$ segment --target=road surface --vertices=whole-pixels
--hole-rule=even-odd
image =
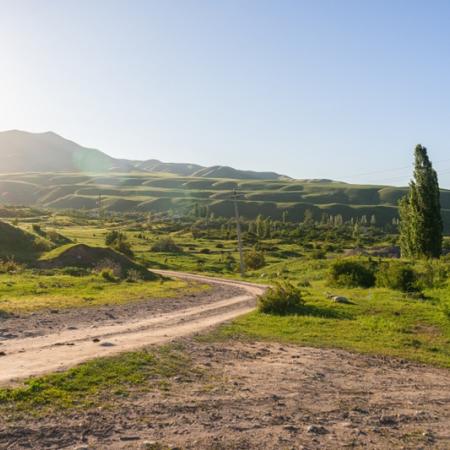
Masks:
[[[257,296],[264,292],[264,286],[246,282],[228,280],[172,271],[154,271],[166,276],[216,285],[238,287],[241,294],[207,304],[172,311],[164,314],[152,315],[126,323],[102,325],[98,327],[86,326],[73,330],[69,329],[54,333],[46,334],[42,336],[12,339],[3,342],[0,348],[0,385],[7,385],[28,377],[66,369],[91,359],[115,354],[153,344],[161,344],[182,336],[193,334],[251,311],[255,308]]]

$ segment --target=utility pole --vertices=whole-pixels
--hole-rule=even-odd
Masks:
[[[102,219],[103,214],[102,207],[102,195],[100,194],[99,193],[97,202],[98,212],[98,216],[101,221]]]
[[[245,276],[245,266],[243,254],[243,249],[241,233],[240,219],[237,200],[238,198],[238,194],[236,188],[235,190],[234,188],[232,197],[234,202],[234,206],[236,222],[236,227],[238,243],[239,252],[240,260],[240,272],[242,277]]]

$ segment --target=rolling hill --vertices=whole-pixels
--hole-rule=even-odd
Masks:
[[[205,167],[197,164],[185,163],[167,163],[154,159],[143,161],[137,161],[114,158],[96,149],[83,147],[52,132],[34,133],[16,130],[0,132],[0,157],[2,161],[0,168],[0,173],[37,172],[92,173],[164,173],[183,176],[208,177],[220,177],[242,179],[283,179],[288,177],[272,172],[265,172],[245,171],[223,166]]]
[[[209,211],[217,216],[230,217],[234,215],[233,203],[231,199],[232,190],[236,188],[240,191],[240,213],[247,218],[254,218],[259,214],[279,219],[286,210],[291,221],[302,221],[307,209],[319,220],[325,215],[342,215],[344,220],[365,216],[369,218],[374,215],[378,224],[390,223],[397,215],[398,200],[406,193],[406,188],[368,185],[356,185],[324,179],[310,180],[294,180],[272,172],[244,171],[222,166],[204,167],[195,164],[163,163],[157,160],[135,161],[113,158],[97,150],[82,147],[53,133],[36,134],[19,131],[0,132],[0,155],[3,163],[0,167],[0,204],[34,206],[55,209],[71,209],[94,210],[98,208],[98,197],[102,198],[102,209],[113,212],[172,212],[178,215],[189,214],[198,206],[207,206]],[[450,190],[441,190],[441,201],[446,231],[450,232]]]
[[[114,212],[164,212],[171,211],[176,215],[190,214],[197,205],[207,206],[210,212],[218,216],[233,217],[234,211],[231,196],[233,189],[238,188],[241,195],[239,201],[241,214],[247,218],[254,218],[259,214],[277,219],[287,210],[290,221],[302,221],[307,209],[319,220],[325,215],[342,215],[345,220],[365,216],[369,219],[374,214],[378,224],[390,223],[397,214],[398,199],[406,193],[406,188],[366,185],[355,185],[327,180],[242,180],[218,178],[204,178],[146,173],[92,175],[68,173],[19,173],[15,174],[0,174],[0,203],[16,205],[38,206],[55,209],[71,209],[94,210],[98,208],[98,199],[101,194],[103,210]],[[450,191],[444,190],[440,193],[446,230],[450,232]]]

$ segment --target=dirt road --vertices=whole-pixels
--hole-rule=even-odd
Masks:
[[[226,291],[231,287],[233,295],[209,303],[183,308],[160,314],[149,314],[139,319],[108,323],[104,325],[83,324],[77,327],[71,327],[55,332],[48,332],[39,336],[2,340],[0,347],[3,356],[0,357],[0,385],[5,385],[27,377],[64,369],[93,358],[110,355],[152,344],[162,343],[200,331],[248,312],[254,308],[257,296],[264,291],[264,287],[250,283],[212,278],[184,273],[165,271],[157,271],[163,275],[176,277],[187,280],[211,284]]]

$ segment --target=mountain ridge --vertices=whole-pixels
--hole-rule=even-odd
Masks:
[[[35,133],[19,130],[7,130],[0,133],[0,156],[2,160],[0,167],[0,173],[48,172],[75,173],[130,173],[134,172],[153,173],[167,173],[172,175],[215,178],[249,179],[260,180],[264,179],[271,180],[291,179],[290,177],[273,172],[262,172],[236,169],[231,167],[219,165],[208,167],[192,163],[170,163],[151,158],[147,160],[130,160],[123,158],[115,158],[100,150],[94,148],[84,147],[73,141],[65,138],[52,131],[40,133]]]

